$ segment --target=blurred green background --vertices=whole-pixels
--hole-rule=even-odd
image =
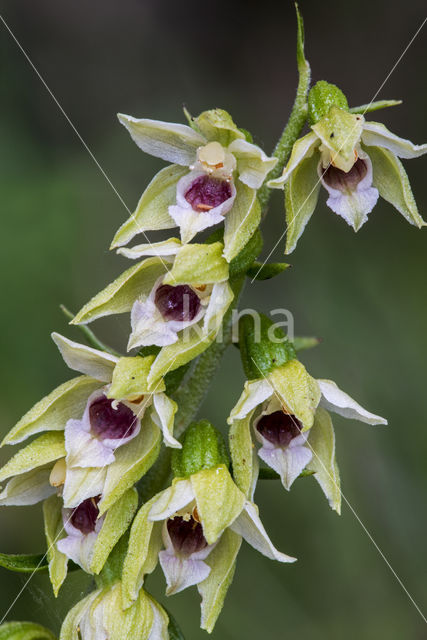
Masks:
[[[242,305],[268,310],[282,305],[294,313],[296,333],[323,337],[322,345],[302,357],[314,375],[334,379],[367,408],[389,418],[389,427],[374,427],[335,418],[343,492],[422,610],[427,600],[425,545],[427,517],[423,502],[427,485],[426,384],[427,332],[426,266],[427,233],[409,226],[389,204],[380,202],[358,236],[325,206],[323,193],[320,205],[290,261],[294,267],[273,281],[247,286]],[[218,105],[230,111],[239,125],[252,131],[257,142],[270,152],[291,108],[296,84],[294,11],[292,3],[256,2],[91,1],[3,0],[1,13],[130,208],[162,162],[143,155],[114,117],[116,112],[181,122],[184,102],[193,114]],[[67,326],[57,305],[62,302],[76,310],[123,269],[126,261],[108,252],[110,238],[128,215],[8,33],[0,23],[1,70],[0,185],[2,212],[1,274],[2,278],[0,418],[3,435],[31,405],[70,375],[48,337],[54,329],[79,340],[79,333]],[[298,480],[289,495],[275,482],[262,483],[256,493],[264,523],[278,547],[300,559],[292,566],[278,566],[244,545],[240,554],[236,576],[213,638],[298,638],[302,640],[419,639],[427,637],[423,620],[346,504],[341,517],[331,512],[314,479]],[[300,2],[306,25],[306,49],[315,80],[326,78],[342,87],[352,105],[370,102],[424,18],[424,2],[416,0],[394,6],[388,2],[308,2]],[[372,115],[398,134],[420,143],[426,139],[425,32],[420,33],[377,97],[405,99],[403,106]],[[55,603],[46,576],[35,575],[6,617],[39,621],[57,631],[64,614],[87,587],[75,573]],[[1,510],[1,552],[43,551],[41,507]],[[225,430],[225,418],[239,395],[243,381],[237,351],[230,349],[201,412]],[[189,640],[205,637],[198,627],[198,596],[193,588],[166,601]],[[265,226],[265,256],[285,229],[281,194],[274,192]],[[25,584],[26,577],[0,570],[0,614],[6,611]],[[426,160],[406,163],[421,213],[427,216]],[[99,335],[122,348],[128,328],[127,316],[98,322]],[[163,603],[163,577],[157,572],[148,585]],[[282,240],[273,258],[280,259],[285,244]]]

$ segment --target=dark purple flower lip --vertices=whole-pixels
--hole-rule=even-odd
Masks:
[[[220,205],[232,196],[232,189],[230,183],[226,180],[219,179],[208,175],[202,175],[195,179],[184,195],[185,200],[190,204],[194,211],[201,212],[210,210]]]
[[[327,185],[332,188],[340,191],[343,193],[350,193],[354,191],[359,183],[364,179],[368,171],[368,165],[366,161],[361,158],[358,158],[352,168],[347,173],[331,165],[323,172],[322,178]]]
[[[301,434],[302,424],[293,414],[289,414],[279,410],[264,416],[258,421],[256,428],[259,433],[267,440],[274,445],[281,448],[287,447],[293,439]]]
[[[202,525],[191,515],[187,519],[181,516],[176,516],[167,520],[167,528],[174,550],[178,553],[187,557],[202,550],[207,547],[207,542],[204,536]]]
[[[137,418],[130,408],[122,403],[116,403],[112,400],[103,396],[93,401],[89,408],[89,417],[92,433],[101,439],[118,439],[127,438],[133,435],[137,427]]]
[[[187,285],[179,285],[175,286],[163,284],[159,286],[155,293],[155,304],[164,319],[168,321],[173,321],[186,322],[194,320],[200,310],[201,304],[200,299],[193,289]]]
[[[70,517],[70,521],[73,526],[85,535],[87,535],[95,530],[97,519],[99,514],[98,503],[101,497],[102,496],[96,496],[85,500],[74,509]]]

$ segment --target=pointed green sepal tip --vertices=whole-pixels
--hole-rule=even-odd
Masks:
[[[279,325],[263,314],[245,315],[239,319],[239,342],[242,364],[248,380],[259,378],[269,375],[274,369],[283,365],[296,357],[295,349]]]
[[[308,96],[308,120],[310,125],[314,125],[327,115],[331,107],[335,106],[343,110],[348,111],[349,109],[347,98],[341,90],[335,85],[322,80],[316,83],[311,89]]]
[[[228,468],[229,462],[229,458],[225,443],[222,434],[206,420],[201,420],[190,425],[186,431],[182,439],[182,449],[175,449],[172,453],[172,470],[175,477],[185,478],[204,470],[213,468],[224,463]]]

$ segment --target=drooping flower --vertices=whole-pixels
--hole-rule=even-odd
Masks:
[[[111,586],[92,592],[70,610],[64,621],[61,629],[60,640],[75,640],[79,638],[83,640],[167,640],[169,619],[163,608],[155,601],[153,597],[143,590],[139,592],[138,597],[131,607],[124,610],[122,606],[122,584],[118,582]]]
[[[256,198],[256,193],[263,183],[267,175],[277,162],[277,158],[269,158],[259,147],[248,141],[248,135],[236,126],[228,113],[220,109],[203,112],[198,118],[190,118],[190,126],[137,118],[119,114],[119,120],[128,130],[136,144],[144,151],[174,164],[158,173],[144,192],[132,217],[119,229],[112,243],[112,249],[127,244],[136,234],[150,230],[180,227],[181,241],[187,244],[199,231],[225,221],[224,254],[228,261],[236,256],[260,223],[260,210]]]
[[[334,510],[340,511],[340,492],[338,468],[335,459],[335,435],[328,411],[332,411],[342,416],[370,424],[388,424],[385,419],[369,412],[362,407],[332,381],[312,378],[298,360],[292,359],[282,365],[274,368],[267,374],[246,382],[241,397],[232,411],[228,420],[230,427],[230,446],[232,455],[234,475],[239,486],[244,489],[254,485],[253,475],[258,473],[258,464],[252,461],[253,438],[261,444],[257,454],[268,466],[278,473],[284,487],[289,490],[294,481],[306,468],[312,471]]]
[[[398,158],[415,158],[427,153],[427,144],[417,145],[392,133],[381,123],[366,121],[362,113],[351,113],[346,98],[337,87],[321,81],[311,89],[309,100],[309,107],[311,132],[298,140],[294,145],[289,161],[281,177],[267,183],[272,188],[285,188],[285,202],[287,226],[286,253],[292,252],[316,207],[320,184],[328,191],[327,205],[357,231],[361,228],[380,196],[389,202],[412,224],[420,228],[425,224],[417,209],[406,172]]]
[[[152,245],[145,244],[129,249],[124,248],[119,251],[128,258],[139,258],[155,253],[155,258],[147,258],[128,270],[86,304],[73,320],[73,324],[85,324],[103,316],[130,311],[132,331],[129,339],[128,348],[156,345],[162,347],[149,374],[148,381],[153,384],[166,373],[184,364],[206,349],[215,338],[222,324],[224,316],[234,297],[229,281],[229,266],[223,255],[223,245],[220,241],[207,244],[190,244],[182,246],[178,240],[171,239]]]
[[[134,600],[146,574],[154,570],[158,558],[165,576],[167,585],[167,595],[175,594],[191,586],[197,586],[202,598],[202,628],[211,631],[222,608],[225,592],[221,586],[226,578],[232,575],[242,537],[266,557],[283,562],[294,562],[295,559],[280,552],[274,547],[260,520],[257,507],[235,484],[227,468],[228,462],[225,446],[219,433],[205,420],[190,426],[186,432],[182,450],[174,456],[173,464],[175,477],[170,487],[156,496],[142,507],[136,517],[132,526],[128,552],[123,571],[123,586],[126,598],[129,603]]]

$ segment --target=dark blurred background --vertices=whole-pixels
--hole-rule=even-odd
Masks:
[[[294,312],[296,333],[323,337],[322,345],[302,357],[314,375],[334,379],[367,408],[388,418],[390,427],[374,427],[335,418],[343,492],[422,610],[427,600],[425,545],[427,518],[423,502],[427,483],[426,387],[427,333],[426,266],[427,232],[410,227],[390,205],[381,201],[358,236],[325,206],[323,193],[320,205],[290,261],[294,268],[273,281],[247,286],[243,304],[267,310],[283,305]],[[296,85],[294,8],[291,2],[203,2],[80,0],[72,2],[3,0],[2,15],[131,209],[161,162],[143,155],[116,120],[118,110],[140,117],[184,121],[181,109],[184,102],[192,113],[218,106],[230,111],[238,125],[252,131],[257,142],[270,152],[291,109]],[[79,332],[66,326],[58,306],[62,301],[74,311],[123,270],[127,262],[107,251],[112,235],[128,214],[5,29],[0,23],[1,71],[0,166],[2,311],[1,315],[0,422],[3,435],[32,404],[70,376],[48,335],[55,329],[79,340]],[[265,482],[256,492],[263,519],[276,546],[300,559],[294,566],[278,566],[244,545],[240,554],[236,576],[213,638],[296,638],[307,640],[394,640],[427,638],[423,620],[346,504],[341,517],[331,512],[314,479],[297,480],[290,495],[275,482]],[[336,83],[347,93],[351,106],[371,100],[425,17],[425,2],[300,2],[306,25],[306,49],[315,80],[324,78]],[[419,143],[426,139],[425,26],[377,97],[405,99],[402,106],[371,115],[401,135]],[[85,588],[75,573],[54,602],[46,576],[34,576],[10,612],[7,619],[31,619],[57,630],[64,614]],[[29,552],[43,550],[41,507],[1,510],[1,552]],[[230,349],[204,407],[203,416],[222,426],[244,383],[236,350]],[[199,598],[193,588],[166,601],[190,640],[205,636],[198,628]],[[284,230],[282,194],[274,193],[265,227],[265,256]],[[427,216],[426,159],[406,163],[421,213]],[[98,322],[98,333],[117,347],[123,346],[128,326],[127,316]],[[2,612],[6,610],[25,583],[25,577],[0,570]],[[157,573],[148,586],[164,602],[162,576]],[[282,241],[273,258],[280,259],[285,245]]]

